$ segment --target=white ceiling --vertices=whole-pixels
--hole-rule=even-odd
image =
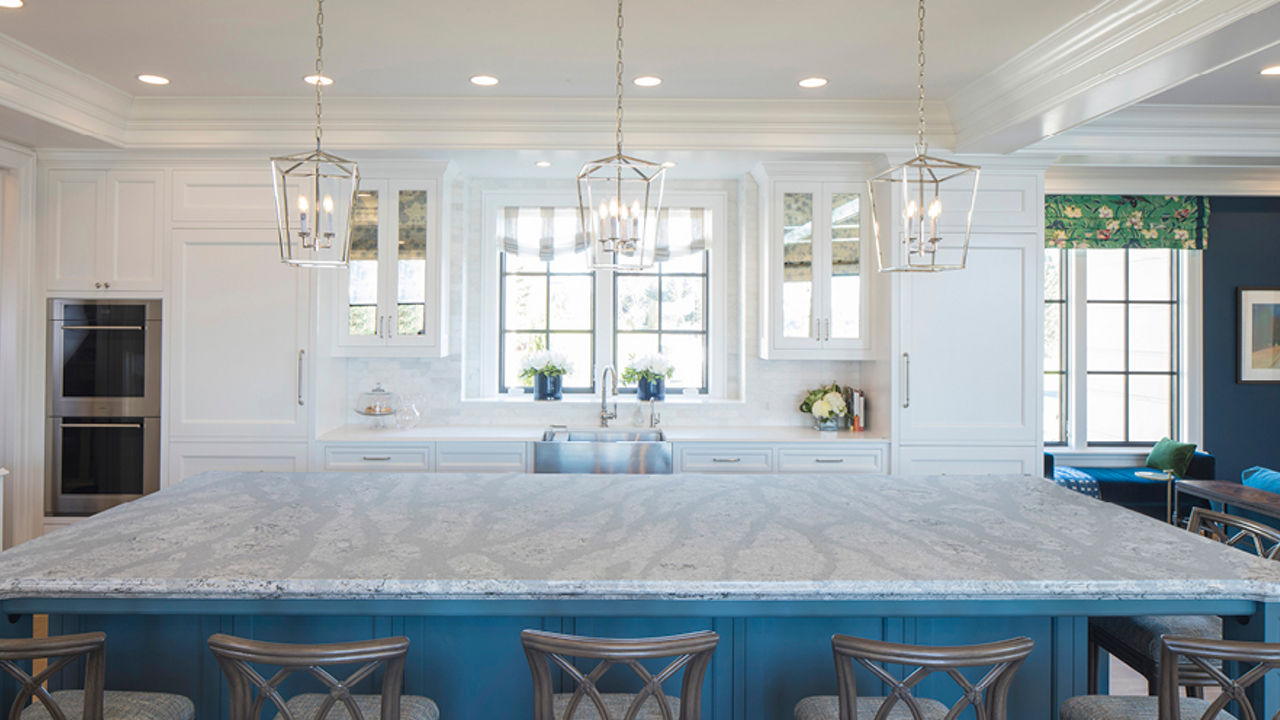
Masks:
[[[1156,104],[1280,106],[1280,76],[1261,76],[1260,69],[1280,64],[1280,47],[1274,47],[1249,56],[1218,70],[1190,80],[1147,101]]]
[[[910,99],[915,93],[915,3],[862,0],[648,0],[627,5],[626,36],[627,80],[638,74],[660,74],[666,81],[657,89],[626,88],[631,96],[726,98],[813,98]],[[329,0],[326,4],[326,72],[338,80],[331,93],[350,96],[458,96],[477,95],[567,97],[612,96],[615,4],[601,0],[465,0],[446,4],[416,0]],[[0,10],[0,32],[135,96],[290,96],[308,92],[299,77],[310,72],[314,58],[314,3],[307,0],[28,0],[20,11]],[[1098,0],[966,0],[931,3],[928,14],[929,90],[941,100],[1097,4]],[[829,76],[831,85],[815,92],[798,89],[795,80],[814,74]],[[142,72],[165,74],[174,82],[167,88],[151,88],[134,80]],[[473,88],[466,79],[476,73],[496,74],[503,82],[494,89]]]

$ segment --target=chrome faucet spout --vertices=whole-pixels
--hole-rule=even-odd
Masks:
[[[601,392],[601,400],[600,423],[601,427],[608,427],[608,421],[617,418],[617,405],[616,398],[618,393],[617,386],[617,375],[616,371],[612,365],[607,365],[602,369],[600,378]],[[611,388],[615,399],[611,411],[607,406],[610,389]],[[612,376],[612,385],[606,384],[606,378]]]

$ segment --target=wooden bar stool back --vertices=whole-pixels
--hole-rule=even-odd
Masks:
[[[1192,616],[1154,615],[1130,617],[1094,617],[1089,620],[1088,688],[1090,693],[1098,692],[1098,648],[1103,649],[1140,673],[1147,681],[1149,695],[1157,694],[1160,680],[1160,638],[1166,635],[1191,636],[1207,639],[1221,639],[1222,623],[1218,616]],[[1280,530],[1247,518],[1195,506],[1189,516],[1188,531],[1271,560],[1280,559]],[[1184,663],[1179,682],[1194,695],[1202,695],[1201,687],[1215,685],[1213,678]]]
[[[953,720],[970,707],[977,720],[1005,720],[1007,715],[1007,697],[1014,675],[1033,648],[1035,642],[1024,636],[991,643],[962,646],[924,646],[900,644],[836,634],[831,639],[837,678],[838,696],[813,696],[802,699],[795,708],[795,720],[841,720],[907,718],[914,720]],[[963,696],[949,708],[935,699],[918,697],[914,691],[922,681],[934,674],[946,674],[960,689]],[[859,697],[856,686],[855,664],[867,669],[891,690],[887,696]],[[903,679],[899,679],[881,666],[887,663],[915,668]],[[960,669],[989,667],[977,682],[971,682]]]
[[[534,692],[534,720],[699,720],[703,679],[719,638],[717,632],[705,631],[666,637],[625,639],[572,636],[536,630],[523,630],[521,638],[532,675]],[[609,669],[617,665],[628,667],[642,682],[644,687],[637,693],[602,693],[596,685]],[[554,693],[552,681],[552,667],[565,673],[576,684],[573,693]],[[664,693],[662,685],[682,670],[681,689],[679,698],[671,698]],[[650,673],[641,660],[673,658],[660,672]],[[573,658],[599,661],[593,669],[584,673],[572,663]]]
[[[409,638],[397,637],[331,644],[287,644],[258,641],[216,633],[209,638],[208,645],[228,682],[230,694],[230,720],[260,720],[265,705],[269,702],[283,720],[439,720],[439,710],[429,698],[402,694],[405,661],[409,645]],[[306,674],[324,686],[325,693],[301,693],[286,700],[278,687],[295,672]],[[352,689],[380,668],[384,669],[380,694],[354,694]],[[341,680],[324,668],[356,664],[360,667]],[[254,665],[279,668],[268,678],[258,672]]]
[[[194,706],[190,699],[178,694],[140,691],[109,691],[104,689],[105,671],[105,634],[100,631],[43,638],[0,639],[0,668],[18,682],[20,689],[9,709],[8,720],[193,720]],[[84,689],[47,691],[44,683],[81,657],[85,659]],[[47,658],[49,665],[37,673],[27,673],[18,663]]]
[[[1280,666],[1280,644],[1173,636],[1166,636],[1162,639],[1160,681],[1157,696],[1111,696],[1089,695],[1070,698],[1060,708],[1060,720],[1109,720],[1121,718],[1128,720],[1236,720],[1225,708],[1229,703],[1236,702],[1242,720],[1259,720],[1246,695],[1247,690]],[[1195,697],[1179,697],[1180,686],[1185,685],[1185,675],[1190,669],[1198,679],[1209,678],[1207,685],[1218,687],[1222,693],[1212,701]],[[1237,662],[1249,667],[1234,679],[1223,671],[1226,662]]]

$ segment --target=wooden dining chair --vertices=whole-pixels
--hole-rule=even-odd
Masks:
[[[719,639],[718,633],[708,631],[654,638],[601,638],[566,635],[536,630],[523,630],[521,638],[533,679],[534,699],[534,720],[699,720],[703,679]],[[644,687],[637,693],[602,693],[596,685],[613,666],[627,666],[641,681]],[[562,671],[574,683],[574,691],[566,693],[553,692],[552,668]],[[682,670],[680,697],[668,697],[662,685]],[[674,658],[661,671],[652,674],[641,660]],[[598,661],[593,669],[584,673],[572,662],[573,658]]]
[[[1157,696],[1112,696],[1088,695],[1069,698],[1060,707],[1058,720],[1230,720],[1236,719],[1224,709],[1230,703],[1236,701],[1242,720],[1259,720],[1246,696],[1247,690],[1280,665],[1280,643],[1249,642],[1174,636],[1164,636],[1161,646],[1161,673]],[[1208,685],[1219,688],[1221,694],[1212,701],[1197,697],[1179,697],[1187,670],[1194,670],[1197,677],[1210,678]],[[1237,677],[1229,677],[1223,669],[1229,661],[1241,663],[1242,671]]]
[[[962,646],[924,646],[900,644],[836,634],[831,640],[837,679],[838,696],[810,696],[799,701],[794,710],[795,720],[952,720],[971,707],[977,720],[1005,720],[1007,715],[1007,697],[1014,675],[1033,648],[1035,642],[1024,636],[991,643]],[[920,682],[934,674],[946,674],[960,689],[963,696],[950,707],[935,699],[918,697],[915,691]],[[891,689],[888,696],[860,696],[856,688],[855,663],[865,668]],[[903,679],[899,679],[881,666],[887,663],[915,668]],[[989,668],[977,682],[971,682],[960,670],[981,667]]]
[[[331,644],[287,644],[257,641],[216,633],[209,638],[208,645],[227,679],[230,692],[230,720],[260,720],[264,706],[269,701],[282,720],[439,720],[439,710],[430,698],[402,694],[405,658],[409,647],[409,638],[397,637]],[[301,693],[285,700],[278,687],[296,672],[315,678],[326,690],[322,693]],[[351,691],[358,683],[372,675],[380,666],[383,671],[380,694],[356,694]],[[329,673],[325,667],[359,664],[358,668],[342,680]],[[268,666],[278,668],[268,679],[253,666]]]
[[[105,634],[101,632],[41,638],[0,639],[0,668],[18,682],[19,690],[9,710],[8,720],[194,720],[194,706],[191,700],[182,695],[158,692],[105,690]],[[85,661],[84,689],[46,690],[44,683],[82,656]],[[18,664],[45,658],[49,664],[39,672],[28,673]]]
[[[1153,615],[1130,617],[1093,617],[1089,619],[1088,691],[1097,694],[1099,669],[1098,649],[1101,648],[1141,674],[1147,681],[1149,695],[1157,695],[1160,679],[1161,636],[1168,635],[1220,639],[1222,635],[1222,618],[1214,616],[1177,615]],[[1187,530],[1271,560],[1280,559],[1280,532],[1270,526],[1245,518],[1200,507],[1192,508]],[[1183,686],[1193,695],[1201,695],[1201,687],[1215,684],[1213,679],[1191,667],[1185,667],[1180,675]]]

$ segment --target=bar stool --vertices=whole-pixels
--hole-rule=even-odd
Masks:
[[[230,693],[230,720],[258,720],[266,702],[270,702],[279,713],[277,720],[439,720],[439,712],[435,703],[427,697],[402,695],[404,668],[409,642],[405,637],[382,638],[365,641],[327,644],[286,644],[257,641],[216,633],[208,638],[208,645],[228,681]],[[286,701],[278,691],[278,685],[299,670],[313,677],[325,685],[326,693],[299,693]],[[352,688],[380,667],[384,667],[380,694],[351,694]],[[322,667],[357,663],[363,664],[344,680],[339,680]],[[268,680],[254,669],[255,664],[280,668]]]
[[[1280,666],[1280,644],[1169,636],[1162,639],[1160,662],[1161,672],[1157,696],[1109,696],[1089,695],[1072,697],[1063,702],[1059,710],[1059,720],[1203,720],[1236,720],[1233,716],[1220,709],[1232,700],[1237,701],[1243,706],[1247,705],[1246,690]],[[1222,689],[1222,695],[1214,701],[1193,697],[1179,697],[1179,688],[1183,684],[1181,676],[1187,669],[1194,669],[1199,674],[1212,678],[1212,685]],[[1238,678],[1229,677],[1222,670],[1223,662],[1234,662],[1246,664]],[[1246,707],[1245,717],[1255,716]]]
[[[1130,617],[1095,617],[1089,619],[1089,648],[1087,684],[1090,694],[1098,691],[1098,648],[1103,649],[1140,673],[1147,680],[1149,695],[1157,695],[1160,679],[1161,637],[1167,635],[1220,640],[1222,636],[1222,618],[1215,616],[1154,615]],[[1187,530],[1234,547],[1245,546],[1260,557],[1280,560],[1280,533],[1271,527],[1249,519],[1200,507],[1194,507],[1188,521]],[[1201,695],[1200,687],[1217,685],[1215,679],[1191,666],[1184,666],[1179,680],[1191,695]]]
[[[534,692],[534,720],[699,720],[703,679],[719,638],[717,632],[705,631],[666,637],[625,639],[572,636],[536,630],[523,630],[521,639],[531,670]],[[601,693],[596,684],[613,665],[626,665],[645,685],[638,693]],[[551,672],[553,665],[574,681],[575,689],[570,693],[553,693]],[[682,669],[680,698],[667,697],[661,685]],[[640,660],[675,657],[657,674],[650,673]],[[571,661],[571,657],[599,661],[591,671],[584,675]]]
[[[858,717],[880,720],[942,720],[959,716],[968,707],[973,707],[978,720],[1005,720],[1007,713],[1007,696],[1014,675],[1035,644],[1029,637],[1017,637],[997,642],[964,646],[938,647],[897,644],[836,634],[831,638],[838,684],[838,696],[812,696],[804,698],[795,706],[795,720],[854,720]],[[935,699],[915,697],[913,688],[933,673],[945,673],[960,687],[964,696],[950,708]],[[862,665],[891,689],[890,696],[858,697],[853,662]],[[884,663],[903,665],[916,668],[904,679],[897,679],[880,666]],[[972,683],[960,673],[960,668],[991,666],[978,682]]]
[[[182,695],[157,692],[104,690],[105,666],[105,634],[101,632],[41,638],[0,639],[0,668],[17,680],[21,688],[11,707],[8,720],[190,720],[194,719],[194,706],[191,700]],[[84,689],[47,691],[42,684],[81,656],[85,656],[85,674]],[[48,666],[39,673],[29,674],[18,666],[17,662],[45,658],[49,660]],[[26,705],[32,698],[38,702]]]

